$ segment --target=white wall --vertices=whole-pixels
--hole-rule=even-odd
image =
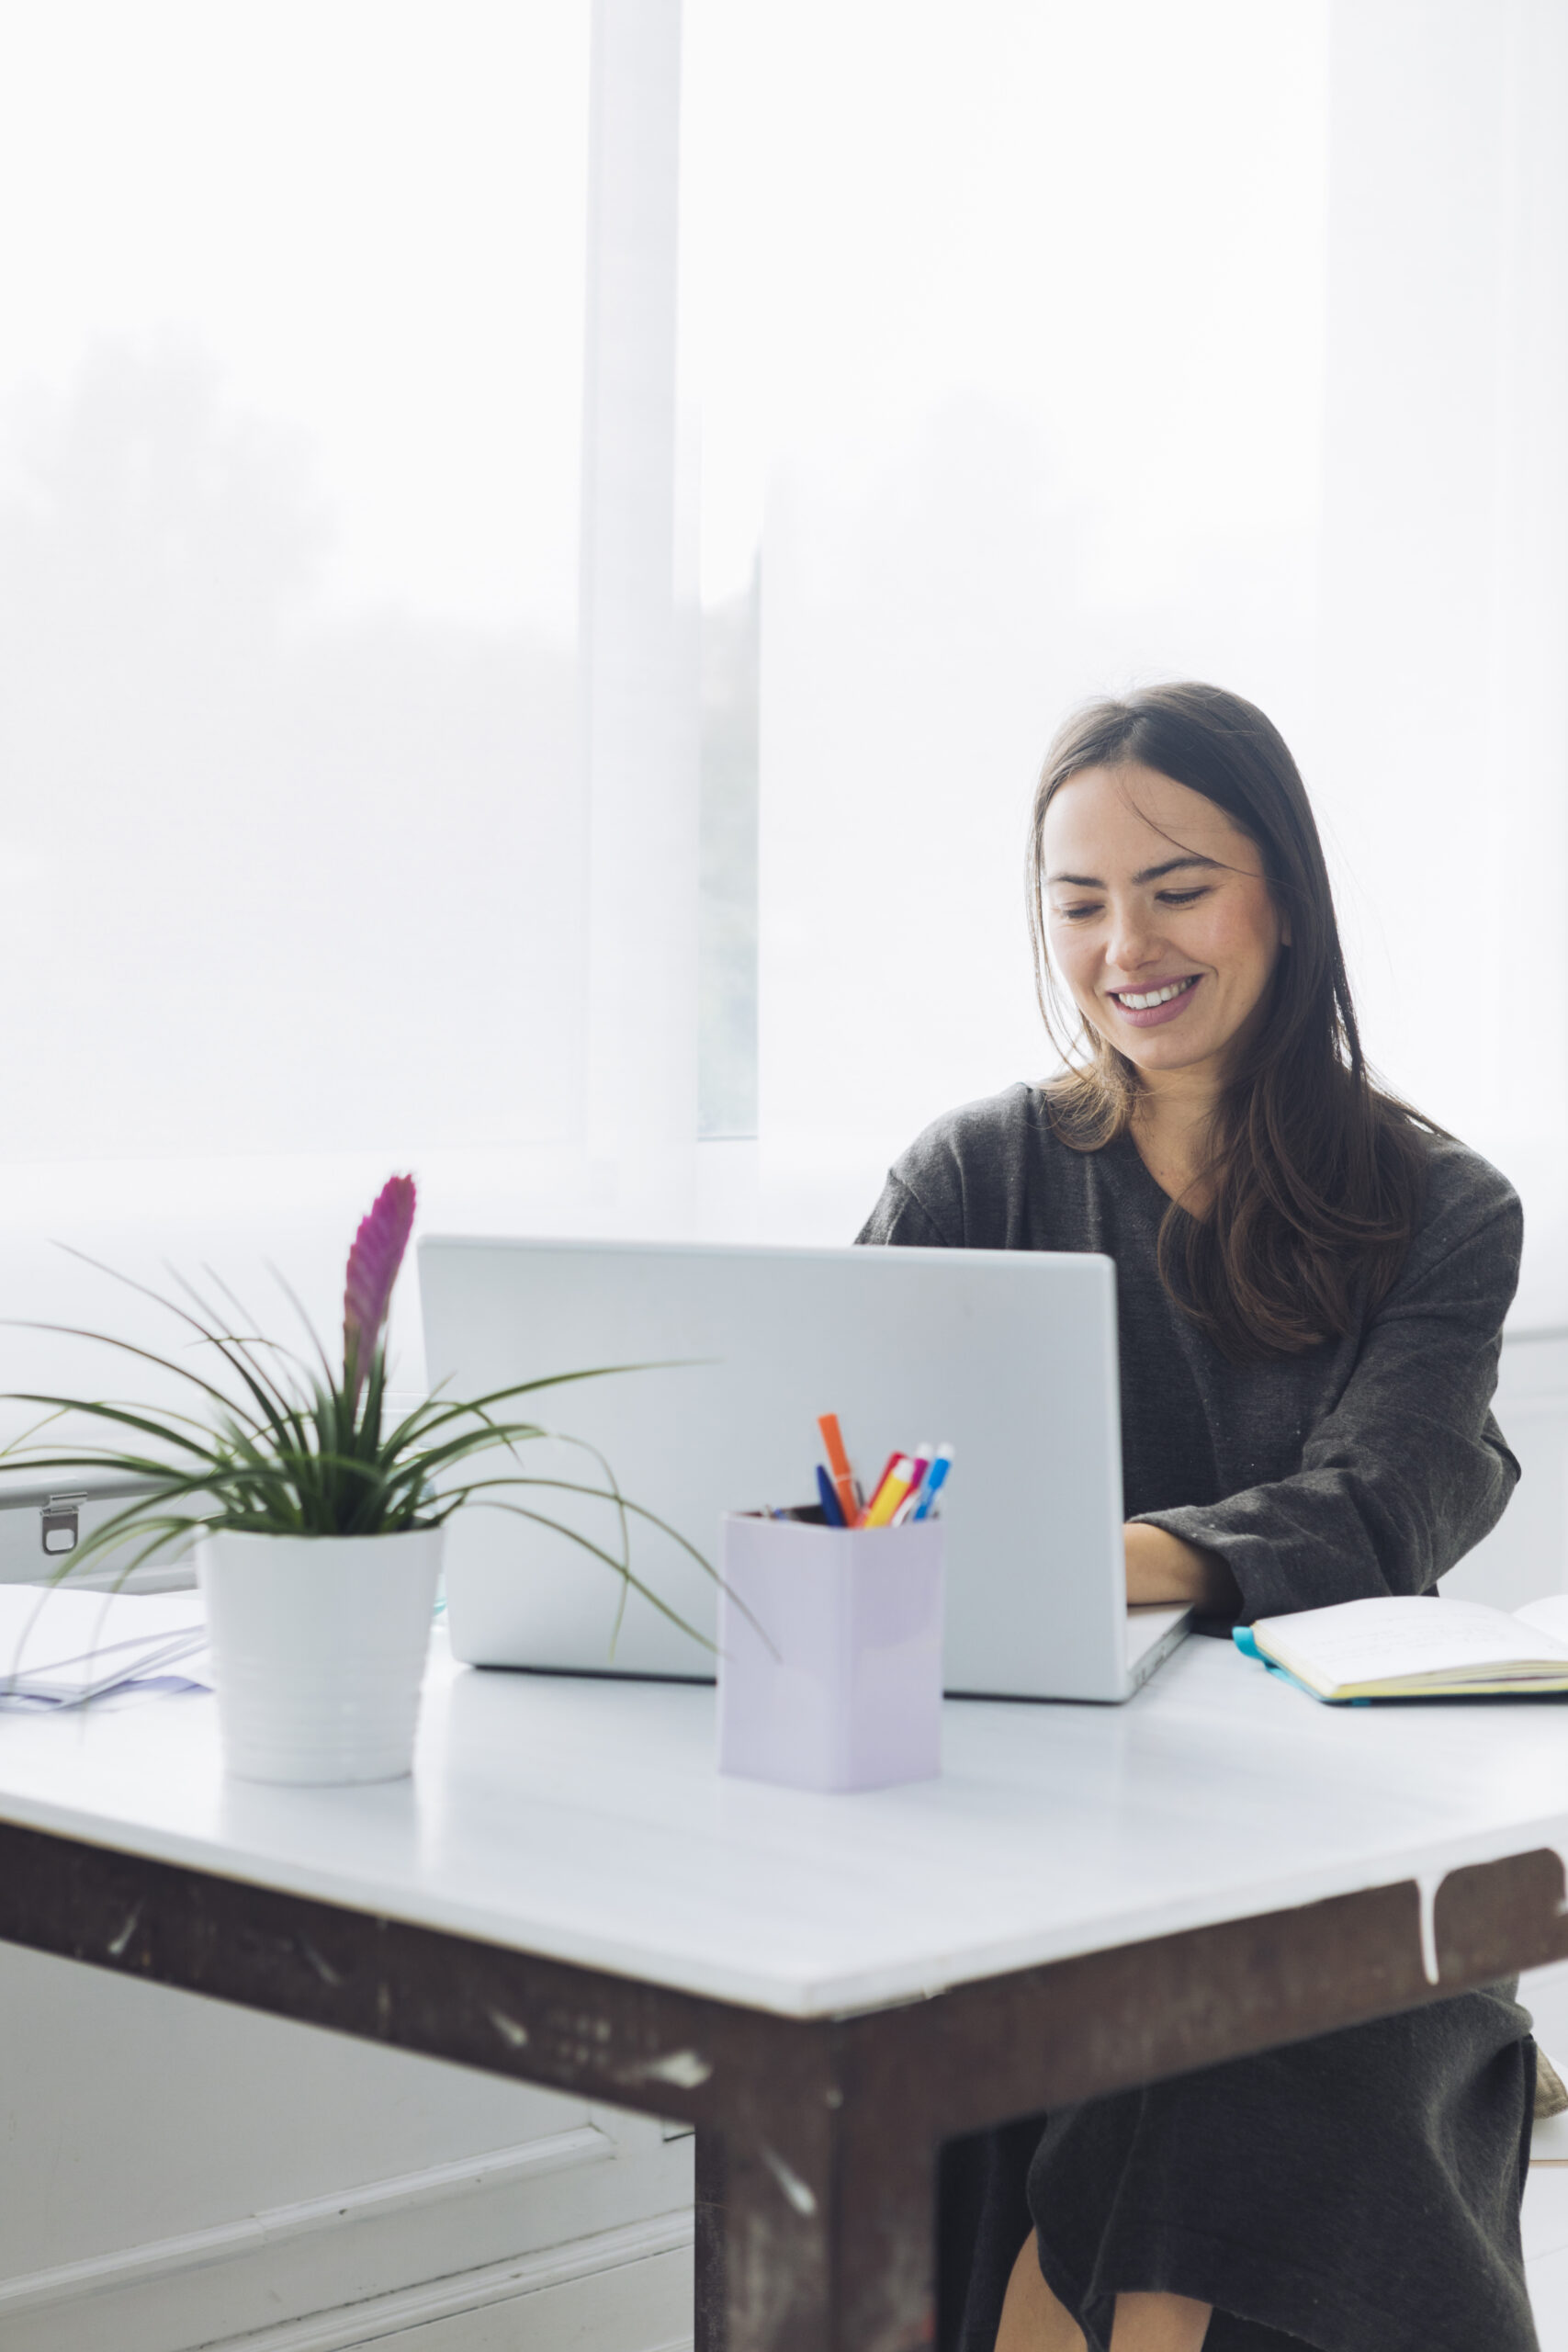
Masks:
[[[1498,1528],[1442,1581],[1442,1592],[1512,1609],[1544,1594],[1568,1589],[1568,1333],[1521,1335],[1506,1341],[1495,1408],[1505,1437],[1520,1462],[1522,1478]]]
[[[473,2352],[521,2343],[592,2352],[650,2352],[690,2341],[691,2140],[653,2122],[2,1945],[0,1951],[0,2338],[8,2352],[178,2352],[243,2337],[249,2352],[331,2352],[394,2336],[412,2352]]]

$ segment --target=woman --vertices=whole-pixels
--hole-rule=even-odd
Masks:
[[[1095,705],[1068,724],[1050,752],[1034,805],[1030,900],[1043,1012],[1065,985],[1080,1024],[1061,1078],[958,1110],[926,1131],[897,1164],[861,1239],[880,1243],[1104,1250],[1118,1266],[1127,1584],[1131,1600],[1191,1602],[1209,1616],[1248,1619],[1371,1595],[1423,1593],[1496,1522],[1518,1474],[1488,1408],[1521,1242],[1517,1199],[1491,1167],[1371,1084],[1361,1057],[1322,850],[1302,781],[1283,741],[1259,710],[1213,687],[1187,684]],[[943,2301],[964,2352],[1535,2352],[1517,2228],[1534,2078],[1529,2021],[1508,1984],[1015,2126],[953,2153],[945,2186],[944,2246],[964,2236],[966,2276]]]

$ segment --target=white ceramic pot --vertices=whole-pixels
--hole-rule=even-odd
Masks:
[[[362,1537],[278,1536],[219,1531],[204,1537],[198,1548],[198,1576],[205,1598],[224,1765],[237,1778],[270,1782],[330,1784],[384,1781],[410,1772],[439,1572],[444,1529]]]

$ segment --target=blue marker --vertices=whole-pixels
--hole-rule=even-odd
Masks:
[[[923,1521],[931,1514],[933,1504],[952,1467],[953,1454],[952,1446],[944,1445],[939,1448],[929,1473],[919,1502],[912,1515],[914,1521]]]
[[[819,1463],[816,1467],[816,1476],[825,1522],[829,1527],[841,1529],[846,1525],[842,1509],[831,1479],[824,1467]]]

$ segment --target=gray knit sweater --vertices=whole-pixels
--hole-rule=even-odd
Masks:
[[[1516,1287],[1521,1242],[1521,1208],[1508,1183],[1481,1158],[1449,1139],[1428,1138],[1429,1174],[1423,1219],[1396,1284],[1360,1329],[1296,1357],[1245,1366],[1231,1364],[1170,1299],[1156,1270],[1156,1234],[1169,1204],[1128,1137],[1085,1154],[1057,1139],[1039,1090],[1021,1084],[940,1118],[899,1158],[859,1239],[864,1243],[1104,1252],[1118,1268],[1124,1511],[1221,1554],[1241,1591],[1247,1619],[1365,1597],[1425,1591],[1496,1524],[1519,1475],[1491,1411],[1503,1319]]]

